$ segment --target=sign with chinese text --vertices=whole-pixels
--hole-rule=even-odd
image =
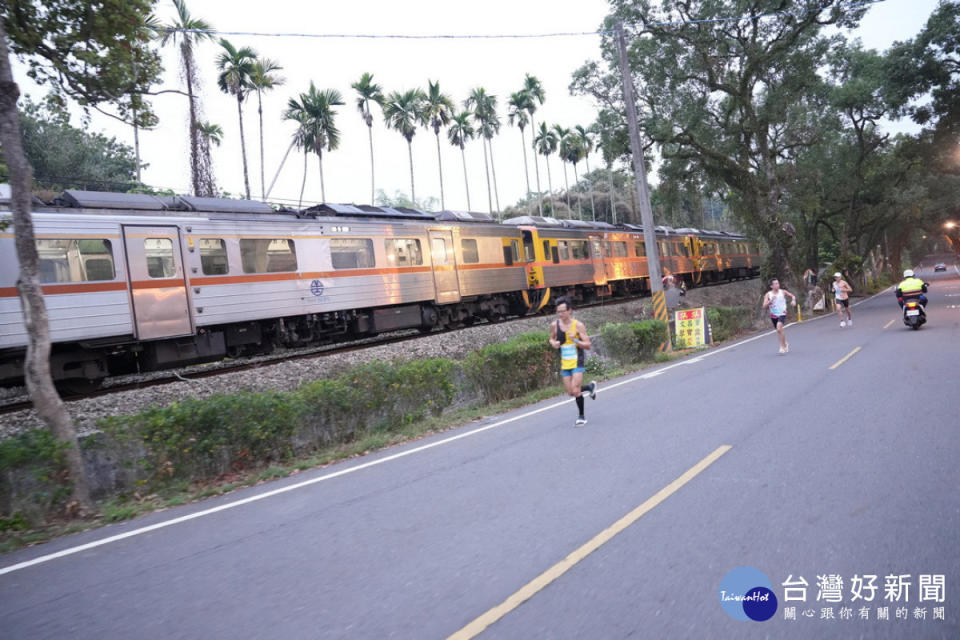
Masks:
[[[708,327],[706,319],[706,311],[704,307],[675,312],[675,321],[676,343],[678,348],[705,346],[709,341]]]

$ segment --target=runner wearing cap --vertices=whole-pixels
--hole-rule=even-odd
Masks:
[[[835,296],[835,307],[841,320],[840,326],[844,327],[848,326],[852,327],[852,315],[849,306],[849,293],[852,292],[852,288],[844,279],[840,272],[834,273],[834,281],[831,286]],[[846,315],[844,318],[844,311]]]

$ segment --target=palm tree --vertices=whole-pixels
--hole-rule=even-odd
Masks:
[[[297,123],[297,128],[294,133],[292,142],[298,149],[302,149],[304,153],[304,164],[303,177],[298,205],[298,209],[302,206],[303,196],[306,181],[308,152],[313,148],[313,135],[310,126],[310,120],[305,103],[302,99],[304,97],[302,93],[299,98],[289,98],[287,109],[284,113],[283,118]]]
[[[317,90],[312,80],[307,94],[301,94],[300,98],[306,110],[312,145],[312,151],[317,154],[320,174],[321,190],[321,198],[326,203],[322,157],[323,151],[333,151],[339,147],[340,133],[335,124],[335,112],[334,107],[344,105],[343,98],[339,91],[332,89]]]
[[[475,136],[475,131],[469,122],[470,113],[463,111],[456,113],[451,116],[451,122],[448,129],[448,138],[451,144],[460,148],[462,156],[468,211],[472,209],[470,201],[468,176],[465,155],[465,146],[466,142]]]
[[[246,199],[250,200],[250,192],[242,114],[242,104],[252,88],[250,80],[253,64],[257,56],[256,52],[248,47],[244,47],[239,50],[226,39],[221,38],[219,42],[224,51],[219,54],[216,61],[217,68],[220,72],[218,79],[218,86],[222,92],[236,96],[237,100],[241,145],[241,151]]]
[[[428,89],[423,104],[423,118],[433,129],[436,137],[441,198],[441,210],[446,209],[445,204],[440,141],[439,132],[442,126],[448,126],[455,107],[451,99],[440,91],[439,82],[432,82],[428,80]]]
[[[267,91],[285,83],[284,79],[275,73],[283,68],[276,62],[266,58],[257,58],[253,63],[249,78],[250,86],[257,92],[260,144],[261,199],[265,201],[264,152],[263,120],[262,113],[262,92]]]
[[[521,144],[524,163],[526,183],[526,196],[528,200],[530,196],[530,189],[529,174],[524,133],[524,129],[529,122],[528,105],[531,100],[529,94],[525,91],[521,91],[511,94],[507,102],[508,110],[508,122],[512,125],[518,126],[521,136]]]
[[[534,157],[536,183],[538,195],[538,200],[539,214],[543,216],[542,191],[540,183],[537,153],[537,146],[532,133],[538,130],[534,118],[534,114],[538,106],[542,106],[545,99],[545,92],[540,82],[536,77],[525,73],[524,90],[528,95],[530,99],[527,105],[527,110],[530,116],[532,136],[532,146],[535,150]]]
[[[201,112],[199,96],[194,94],[194,85],[198,83],[196,64],[194,58],[194,47],[205,39],[212,40],[211,27],[206,21],[192,17],[186,7],[184,0],[173,0],[178,16],[172,23],[163,25],[160,29],[160,43],[163,47],[169,42],[175,45],[179,42],[183,78],[186,82],[189,105],[189,129],[191,178],[194,194],[198,196],[213,195],[213,186],[209,176],[211,164],[209,154],[204,155],[201,149],[200,138],[197,127]]]
[[[549,162],[549,155],[557,151],[558,143],[557,136],[553,129],[549,128],[545,122],[541,122],[534,137],[537,152],[545,157],[545,163],[547,168],[549,193],[553,193],[552,184],[552,179]]]
[[[370,204],[375,203],[374,155],[372,136],[373,115],[370,109],[372,102],[382,106],[383,98],[381,86],[373,82],[373,75],[365,71],[359,80],[350,86],[357,92],[356,104],[361,116],[368,127],[371,169],[371,193]]]
[[[572,212],[572,208],[570,201],[569,186],[566,169],[566,156],[565,149],[569,152],[569,141],[564,142],[570,136],[570,130],[565,128],[558,124],[554,124],[553,128],[557,141],[559,151],[558,155],[561,160],[563,171],[568,209]]]
[[[222,142],[224,133],[220,125],[204,121],[199,123],[198,124],[198,131],[201,137],[207,142],[219,147]]]
[[[589,158],[589,154],[595,149],[594,145],[593,132],[584,128],[580,125],[576,125],[575,130],[581,141],[581,147],[586,165],[587,175],[590,175]],[[594,198],[594,192],[592,182],[589,183],[592,218],[596,222],[596,212]]]
[[[495,95],[488,94],[484,88],[479,87],[472,90],[470,95],[464,102],[464,107],[471,111],[473,117],[478,126],[479,135],[482,136],[487,145],[484,149],[485,166],[487,170],[488,192],[488,200],[490,196],[490,177],[492,173],[493,185],[493,197],[496,202],[496,212],[500,211],[492,149],[492,138],[499,132],[500,124],[499,118],[496,114],[497,99]],[[487,147],[489,147],[489,166],[487,162]],[[493,213],[493,201],[490,205],[490,212]]]
[[[579,180],[577,170],[577,164],[584,156],[583,142],[575,130],[568,130],[566,136],[561,140],[560,153],[561,157],[572,164],[575,175],[575,187],[579,187]],[[582,199],[579,193],[577,195],[579,219],[583,220],[582,209]]]
[[[384,116],[388,127],[397,130],[407,141],[410,166],[411,188],[411,201],[416,202],[415,194],[413,160],[412,155],[412,140],[418,127],[426,124],[423,107],[426,97],[421,89],[412,89],[402,93],[395,91],[386,97],[383,107]]]

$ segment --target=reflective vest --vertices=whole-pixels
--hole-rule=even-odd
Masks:
[[[910,277],[903,280],[898,286],[898,287],[903,295],[908,295],[922,293],[924,282],[916,277]]]

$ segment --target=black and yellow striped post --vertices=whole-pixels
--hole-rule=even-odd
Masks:
[[[653,308],[655,319],[660,320],[666,324],[667,337],[666,341],[660,344],[658,350],[662,352],[672,351],[672,347],[670,338],[669,319],[666,305],[665,292],[661,289],[652,292]]]

